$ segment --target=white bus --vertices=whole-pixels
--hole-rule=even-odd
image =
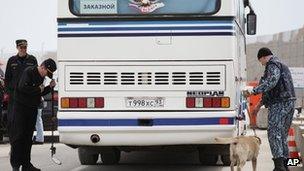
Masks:
[[[193,149],[199,151],[199,158],[202,164],[214,164],[220,154],[225,165],[230,165],[228,145],[219,145],[214,142],[214,137],[230,137],[242,133],[243,127],[237,118],[244,119],[242,109],[241,89],[245,86],[246,76],[245,43],[245,7],[250,6],[248,1],[238,0],[58,0],[58,34],[59,96],[58,129],[60,136],[60,142],[78,149],[81,164],[96,164],[99,154],[104,164],[114,164],[119,162],[121,151],[131,151],[139,149],[159,149],[176,147]],[[251,8],[248,17],[247,34],[255,34],[255,15]]]

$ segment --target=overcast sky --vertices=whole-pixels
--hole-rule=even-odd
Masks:
[[[16,39],[23,38],[27,39],[29,43],[29,51],[56,51],[57,47],[56,41],[57,37],[56,32],[56,26],[57,0],[1,0],[0,5],[0,53],[11,53],[16,51],[14,42]],[[258,16],[258,35],[272,34],[284,31],[296,29],[303,27],[304,23],[304,9],[303,11],[304,4],[304,0],[250,0]]]

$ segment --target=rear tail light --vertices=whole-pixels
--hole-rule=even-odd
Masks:
[[[88,98],[87,101],[87,107],[90,108],[94,108],[95,106],[95,98]]]
[[[228,97],[207,97],[203,98],[187,97],[186,100],[186,107],[189,108],[229,108],[230,106],[230,98]]]
[[[195,106],[199,108],[203,107],[203,98],[195,98]]]
[[[69,101],[69,107],[72,108],[78,108],[78,98],[70,98]]]
[[[187,97],[186,100],[186,107],[189,108],[194,108],[195,106],[195,98],[193,97]]]
[[[61,98],[61,107],[64,108],[69,108],[69,98]]]
[[[87,98],[79,98],[78,101],[78,107],[81,108],[87,108]]]
[[[210,108],[212,107],[212,98],[204,98],[203,101],[203,107]]]
[[[65,98],[61,98],[61,107],[64,108],[104,108],[104,98],[102,97],[91,97],[87,98],[83,97],[79,98],[74,98],[76,97],[71,98],[63,97]]]
[[[95,107],[98,108],[103,108],[104,106],[104,98],[95,98]]]
[[[230,106],[230,98],[228,97],[223,97],[225,98],[221,98],[221,104],[223,108],[229,108]]]
[[[212,106],[218,108],[222,107],[221,104],[221,98],[213,98],[212,101]]]

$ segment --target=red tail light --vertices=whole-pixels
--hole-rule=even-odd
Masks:
[[[194,108],[195,106],[195,98],[193,97],[187,97],[186,100],[186,107],[189,108]]]
[[[212,107],[220,108],[221,106],[221,98],[212,98]]]
[[[78,108],[78,98],[70,98],[69,101],[69,107],[72,108]]]
[[[81,108],[87,108],[87,98],[79,98],[78,101],[78,107]]]
[[[104,106],[104,98],[102,97],[100,98],[95,98],[95,108],[103,108]]]
[[[189,108],[229,108],[230,106],[230,98],[228,97],[207,97],[201,98],[203,97],[198,98],[192,97],[187,97],[186,100],[186,107]]]
[[[203,107],[210,108],[212,107],[212,98],[204,98],[203,101]]]

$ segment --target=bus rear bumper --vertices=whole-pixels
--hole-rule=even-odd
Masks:
[[[205,125],[203,126],[163,126],[141,127],[59,127],[60,142],[66,144],[78,146],[148,146],[171,145],[192,145],[211,144],[215,144],[214,137],[231,137],[235,135],[236,125]],[[98,143],[92,143],[91,136],[95,134],[98,135],[100,139]]]

